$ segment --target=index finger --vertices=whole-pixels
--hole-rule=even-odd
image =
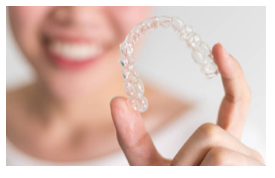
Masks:
[[[219,112],[217,124],[240,140],[242,133],[246,119],[250,103],[251,97],[251,92],[240,65],[236,59],[232,55],[228,54],[224,47],[219,43],[213,46],[212,53],[214,57],[214,60],[218,67],[220,72],[225,92],[225,95],[222,101]]]

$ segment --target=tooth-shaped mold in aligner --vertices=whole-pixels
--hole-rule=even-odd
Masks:
[[[203,76],[209,79],[219,74],[218,68],[213,59],[212,52],[209,46],[205,43],[201,41],[201,37],[193,31],[193,29],[190,25],[186,25],[181,19],[177,17],[161,16],[158,17],[154,16],[143,21],[135,26],[127,36],[124,42],[120,44],[120,50],[122,57],[118,60],[123,69],[122,74],[124,81],[123,86],[125,91],[128,96],[128,103],[134,110],[138,110],[140,112],[145,112],[148,108],[148,101],[144,94],[144,85],[142,81],[138,76],[138,72],[134,68],[136,62],[132,55],[134,51],[133,47],[137,42],[139,37],[145,34],[146,30],[156,29],[160,26],[166,28],[170,27],[177,33],[180,40],[185,41],[187,45],[191,48],[191,56],[196,64],[200,65],[200,69]]]

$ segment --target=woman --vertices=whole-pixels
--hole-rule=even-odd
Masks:
[[[160,128],[166,122],[176,118],[191,106],[158,90],[146,84],[146,96],[150,102],[150,108],[142,115],[134,111],[127,106],[124,92],[122,86],[121,68],[117,62],[120,55],[118,47],[133,26],[147,17],[150,11],[149,7],[9,7],[10,22],[15,38],[26,57],[36,71],[37,78],[34,84],[7,93],[7,137],[10,142],[26,154],[47,161],[64,163],[89,160],[108,155],[121,147],[130,165],[263,165],[263,160],[259,153],[245,146],[239,141],[245,121],[250,99],[250,91],[238,62],[219,44],[213,46],[213,54],[220,71],[226,93],[221,105],[217,125],[211,124],[205,124],[198,128],[181,149],[173,160],[165,159],[158,154],[143,123],[149,131]],[[123,97],[114,97],[109,105],[110,100],[115,94]],[[13,161],[7,158],[7,162],[12,164]]]

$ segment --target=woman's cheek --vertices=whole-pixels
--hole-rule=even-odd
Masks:
[[[107,7],[109,8],[108,11],[110,12],[110,16],[112,17],[114,22],[121,33],[121,35],[122,35],[124,39],[125,37],[131,30],[135,25],[147,18],[148,18],[149,15],[151,10],[151,7],[140,7],[134,6],[136,7]]]
[[[40,30],[41,26],[48,15],[52,7],[10,7],[9,10],[10,23],[12,28],[13,33],[15,37],[15,38],[23,52],[27,57],[28,60],[34,60],[37,56],[41,55],[42,46],[41,45],[40,34]]]
[[[48,15],[48,13],[52,7],[10,7],[9,9],[10,21],[14,31],[16,32],[16,34],[21,32],[25,32],[28,30],[34,31],[35,30],[33,27],[38,25],[39,24],[43,23],[43,19]]]

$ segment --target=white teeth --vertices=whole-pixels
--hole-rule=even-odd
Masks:
[[[49,50],[53,53],[60,56],[64,57],[66,59],[70,60],[81,61],[85,60],[90,59],[101,54],[103,50],[101,47],[95,44],[87,44],[89,43],[83,44],[85,43],[80,44],[72,43],[67,43],[58,41],[54,41],[49,47]]]

